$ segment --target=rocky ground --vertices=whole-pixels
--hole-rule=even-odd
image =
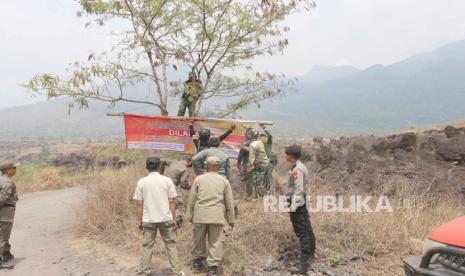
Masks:
[[[456,193],[465,194],[465,128],[457,128],[450,125],[442,129],[396,134],[384,137],[365,136],[327,140],[316,136],[313,141],[303,142],[304,154],[303,158],[313,173],[319,180],[332,185],[337,184],[338,189],[335,193],[342,194],[347,191],[360,191],[372,193],[385,193],[390,194],[395,192],[394,187],[382,187],[385,182],[391,178],[396,177],[407,180],[417,192],[442,192],[446,191]],[[285,162],[281,160],[278,171],[284,173],[287,169]],[[296,141],[286,141],[287,145]],[[387,190],[378,190],[382,188]]]

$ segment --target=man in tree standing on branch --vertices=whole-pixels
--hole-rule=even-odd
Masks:
[[[207,158],[207,173],[198,176],[195,180],[192,186],[188,202],[187,215],[188,220],[194,223],[194,246],[192,251],[193,259],[193,269],[194,273],[200,272],[203,266],[203,260],[205,259],[208,266],[208,276],[214,276],[219,275],[219,267],[221,264],[223,256],[223,234],[224,226],[227,222],[231,228],[234,227],[235,217],[234,202],[232,192],[229,181],[218,173],[221,162],[219,158],[215,156],[211,156]]]
[[[197,102],[200,97],[202,93],[203,85],[201,81],[196,76],[194,72],[190,72],[188,80],[184,84],[184,88],[179,109],[177,116],[185,116],[186,110],[187,108],[189,113],[189,117],[196,117],[196,110]]]
[[[149,173],[149,175],[139,180],[133,196],[136,206],[136,215],[140,230],[143,231],[142,244],[143,250],[141,264],[137,274],[148,275],[152,275],[151,263],[157,232],[159,231],[165,245],[172,271],[174,275],[185,275],[181,268],[181,263],[179,259],[176,244],[175,224],[173,220],[176,216],[176,205],[175,200],[177,195],[175,187],[172,180],[166,176],[162,176],[159,172],[161,165],[161,161],[159,157],[149,157],[146,162],[146,168]]]
[[[0,255],[0,268],[6,268],[10,269],[14,267],[14,257],[11,252],[11,246],[9,242],[10,235],[12,230],[15,212],[16,204],[18,200],[15,183],[10,179],[16,175],[16,169],[20,164],[8,163],[6,164],[1,164],[0,169],[1,173],[0,178]]]
[[[285,148],[286,159],[292,166],[288,174],[288,191],[290,219],[292,223],[294,231],[300,242],[301,252],[301,258],[300,267],[294,269],[292,272],[296,274],[306,274],[315,255],[315,238],[309,217],[308,210],[306,204],[306,187],[308,183],[308,171],[305,165],[300,161],[301,153],[301,147],[297,145],[293,145]]]

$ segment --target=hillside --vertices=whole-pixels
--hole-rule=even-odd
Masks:
[[[281,102],[277,100],[271,103],[262,105],[260,110],[249,111],[245,116],[276,121],[283,133],[298,133],[302,135],[323,135],[328,136],[366,134],[381,134],[407,128],[425,125],[438,124],[462,119],[465,114],[462,109],[465,99],[465,84],[462,79],[465,74],[465,40],[448,45],[430,53],[421,54],[389,66],[376,65],[344,78],[320,82],[302,82],[298,84],[299,93],[286,96]]]
[[[334,67],[317,66],[301,77],[296,85],[298,92],[291,92],[283,97],[261,105],[261,109],[255,108],[240,114],[243,118],[271,120],[275,122],[275,134],[282,136],[333,136],[367,134],[383,134],[420,126],[440,124],[463,119],[465,115],[463,108],[465,101],[465,83],[463,79],[465,72],[465,40],[445,46],[429,53],[420,54],[389,66],[375,65],[363,70],[359,70],[350,66]],[[56,138],[79,137],[94,137],[122,135],[122,122],[117,118],[107,118],[104,114],[110,110],[103,104],[92,104],[90,109],[84,111],[74,110],[68,117],[67,100],[60,100],[34,105],[0,110],[0,139],[9,139],[17,137],[51,137]],[[128,111],[138,113],[151,113],[153,109],[129,104],[118,105],[113,111]],[[133,89],[139,93],[145,89],[141,86]],[[172,102],[172,114],[178,103]]]
[[[311,69],[303,76],[298,79],[302,82],[320,82],[349,77],[361,71],[356,68],[351,66],[339,66],[335,67],[325,66],[316,66]]]

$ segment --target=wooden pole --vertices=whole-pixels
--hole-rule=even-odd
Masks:
[[[245,123],[256,123],[264,125],[273,125],[273,122],[269,121],[264,121],[244,120],[225,119],[211,118],[190,117],[186,117],[166,116],[161,116],[164,117],[169,117],[175,120],[186,121],[198,122],[207,121],[225,121],[229,122],[233,121]],[[123,116],[126,114],[124,113],[112,112],[105,114],[108,116],[118,117]],[[147,115],[147,117],[154,116],[152,115]],[[138,115],[141,116],[145,116],[143,115]]]

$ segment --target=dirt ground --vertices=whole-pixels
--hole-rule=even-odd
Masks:
[[[67,189],[35,193],[22,197],[18,203],[14,226],[11,239],[12,251],[16,258],[16,267],[12,270],[2,270],[0,274],[8,276],[42,275],[53,276],[110,275],[134,275],[133,270],[121,267],[111,258],[102,258],[101,255],[88,250],[82,252],[82,246],[73,237],[74,229],[77,222],[74,213],[75,205],[79,203],[85,190],[79,187]]]

